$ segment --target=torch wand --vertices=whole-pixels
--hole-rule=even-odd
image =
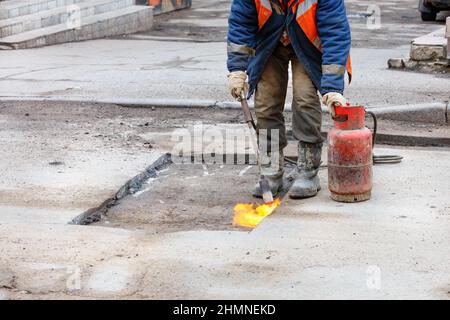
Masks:
[[[268,180],[262,175],[259,151],[257,140],[257,128],[252,115],[246,98],[241,98],[240,100],[246,122],[249,128],[251,137],[251,141],[256,154],[257,161],[259,168],[260,174],[261,172],[259,183],[261,190],[263,199],[265,203],[272,203],[274,200],[273,196]]]

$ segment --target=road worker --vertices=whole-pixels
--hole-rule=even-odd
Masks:
[[[292,103],[293,123],[292,129],[293,135],[298,142],[298,158],[296,179],[288,194],[293,199],[314,197],[321,188],[318,173],[321,161],[323,139],[321,135],[322,113],[319,92],[332,115],[336,105],[346,106],[346,100],[343,96],[345,73],[351,78],[350,50],[351,44],[350,29],[343,0],[233,0],[229,20],[228,45],[228,77],[230,93],[237,100],[244,98],[249,99],[254,93],[254,101],[259,141],[261,174],[268,180],[273,194],[276,195],[282,187],[283,175],[283,150],[287,144],[285,122],[283,114],[288,84],[290,62],[292,71],[293,99]],[[261,190],[258,182],[252,191],[254,197],[261,197]]]

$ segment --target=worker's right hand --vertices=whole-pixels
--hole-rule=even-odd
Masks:
[[[347,104],[347,101],[343,96],[342,94],[335,92],[329,92],[323,96],[323,103],[327,106],[329,111],[333,118],[335,117],[335,107],[339,106],[343,106],[344,108]]]
[[[245,98],[248,92],[249,88],[247,81],[247,74],[243,71],[233,71],[235,72],[231,72],[228,76],[228,82],[230,94],[232,95],[234,99],[239,100]]]

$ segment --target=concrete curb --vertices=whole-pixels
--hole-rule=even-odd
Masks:
[[[416,104],[409,105],[373,107],[366,108],[373,112],[381,119],[416,122],[420,122],[438,124],[448,124],[449,102],[444,102],[440,103]]]
[[[59,102],[63,103],[67,102],[100,104],[112,104],[127,107],[150,108],[154,107],[161,108],[184,108],[188,107],[201,108],[214,108],[237,109],[241,108],[240,103],[233,101],[201,100],[199,99],[149,99],[103,98],[97,99],[81,97],[35,96],[1,96],[0,102],[11,102],[15,101],[22,102]],[[437,102],[435,103],[430,103],[403,105],[381,106],[370,106],[366,109],[373,112],[381,119],[439,124],[449,124],[449,102]],[[291,105],[287,104],[284,110],[291,111]],[[322,106],[323,112],[328,112],[326,107]],[[253,103],[249,103],[250,107],[254,108]]]

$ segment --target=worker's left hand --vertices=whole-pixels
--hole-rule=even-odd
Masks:
[[[334,116],[335,118],[335,107],[340,106],[344,106],[344,108],[347,104],[347,101],[343,96],[342,94],[335,92],[329,92],[323,96],[323,103],[327,106],[329,111],[333,118]]]

